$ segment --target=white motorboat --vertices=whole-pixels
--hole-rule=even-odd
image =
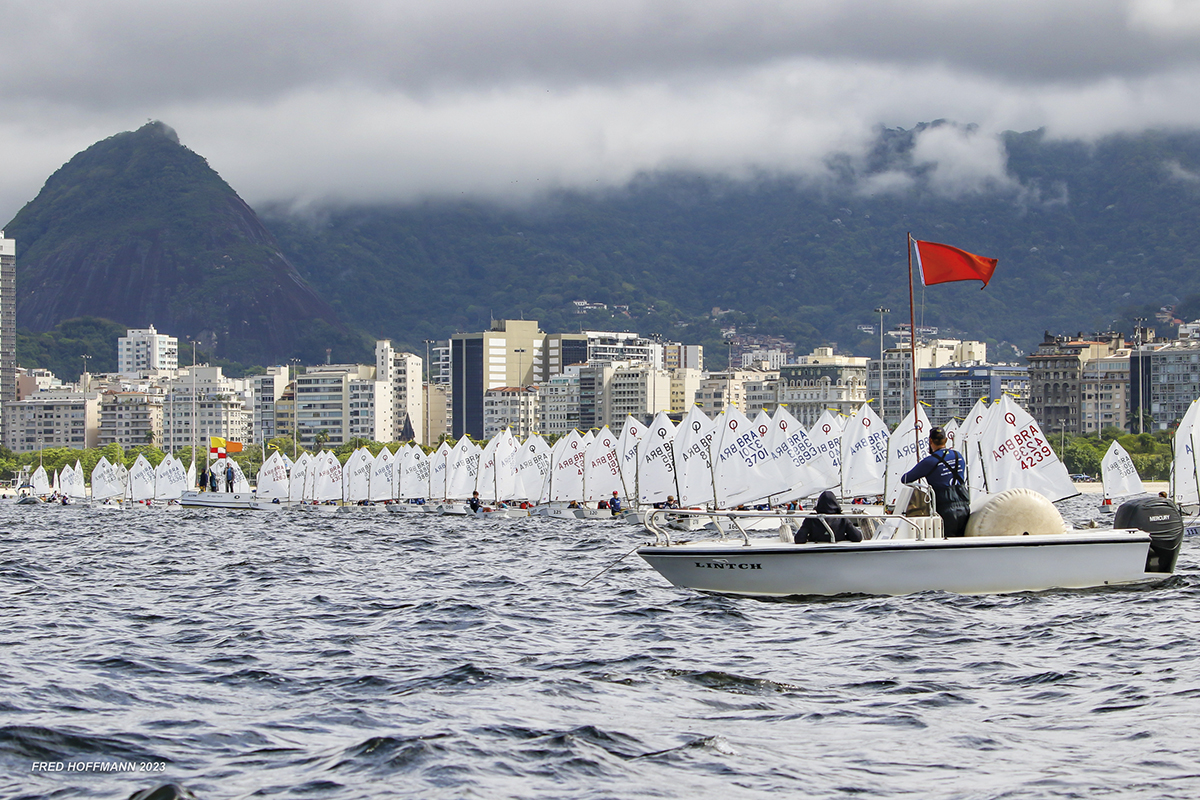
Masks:
[[[1114,518],[1114,530],[1068,530],[1051,502],[1024,488],[999,494],[973,515],[967,537],[947,539],[942,536],[941,518],[926,509],[897,514],[843,514],[864,530],[862,542],[790,544],[792,531],[805,518],[822,516],[806,512],[776,516],[782,533],[774,538],[750,539],[741,522],[763,516],[761,512],[694,512],[671,510],[670,515],[696,513],[737,532],[735,539],[725,536],[684,541],[675,539],[665,523],[666,511],[649,512],[647,522],[657,540],[637,550],[641,557],[675,586],[715,593],[767,597],[850,594],[899,595],[925,591],[983,594],[1126,585],[1163,581],[1173,573],[1184,530],[1177,508],[1163,498],[1139,498],[1123,505]],[[901,508],[911,508],[906,486]]]
[[[253,492],[199,492],[187,491],[182,493],[178,504],[184,508],[217,508],[237,510],[279,510],[287,506],[282,503],[277,503],[270,501],[259,501]]]

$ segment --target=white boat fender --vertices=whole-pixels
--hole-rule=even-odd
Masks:
[[[968,537],[1058,534],[1068,532],[1068,528],[1058,510],[1048,498],[1027,488],[1013,488],[1000,493],[991,498],[969,516],[964,535]]]

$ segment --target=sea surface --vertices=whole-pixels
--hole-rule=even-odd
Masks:
[[[90,509],[0,505],[0,798],[119,798],[170,784],[197,798],[971,798],[1200,798],[1200,539],[1186,538],[1177,575],[1159,587],[971,597],[944,594],[767,601],[710,596],[673,588],[629,551],[647,536],[632,524],[401,516],[371,509],[339,514]],[[1077,523],[1097,515],[1098,497],[1085,495],[1059,505]]]

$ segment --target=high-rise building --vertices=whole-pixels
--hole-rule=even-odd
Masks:
[[[16,333],[15,265],[16,260],[15,240],[5,238],[2,230],[0,230],[0,406],[17,399],[17,380],[15,351]]]
[[[933,425],[946,425],[952,418],[962,422],[979,399],[997,400],[1003,393],[1009,395],[1018,405],[1027,406],[1029,395],[1029,381],[1028,368],[1020,365],[969,364],[926,368],[919,370],[918,400],[924,405],[927,416]]]
[[[178,338],[158,333],[152,324],[147,329],[128,329],[126,336],[119,337],[117,345],[118,371],[124,375],[133,376],[153,370],[178,370]]]
[[[547,338],[536,321],[494,320],[491,330],[484,332],[456,334],[451,338],[452,436],[456,439],[466,435],[482,439],[484,434],[484,395],[487,390],[505,386],[518,387],[536,383],[545,378],[548,369],[557,374],[561,369],[561,347],[551,350],[551,365],[542,357]]]
[[[527,387],[499,387],[490,389],[485,393],[484,404],[485,423],[484,438],[490,439],[508,427],[517,438],[525,438],[536,431],[538,416],[538,387]]]
[[[389,441],[392,437],[393,423],[390,384],[376,380],[376,366],[335,364],[308,367],[295,381],[295,403],[299,442],[309,449],[340,446],[353,438],[365,438],[377,441]]]
[[[253,396],[253,441],[264,444],[281,433],[277,433],[275,404],[282,396],[289,382],[289,366],[285,365],[267,367],[266,374],[252,376]]]
[[[195,445],[198,458],[208,450],[210,437],[248,443],[253,441],[253,395],[249,380],[225,377],[220,366],[194,366],[181,371],[178,377],[166,383],[167,393],[164,410],[165,420],[161,449],[175,452]]]
[[[539,398],[538,407],[539,418],[538,429],[539,434],[560,436],[565,435],[572,429],[579,427],[580,401],[580,366],[575,366],[539,384],[538,389]]]
[[[410,425],[418,443],[424,444],[429,441],[425,437],[425,400],[422,377],[423,359],[415,354],[393,350],[390,340],[379,340],[376,344],[376,376],[378,380],[388,383],[390,387],[393,429],[387,441],[401,441],[406,419]]]

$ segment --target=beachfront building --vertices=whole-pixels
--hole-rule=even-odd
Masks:
[[[100,417],[98,446],[103,447],[113,443],[125,448],[147,445],[161,446],[163,442],[164,396],[162,392],[129,391],[125,392],[105,392],[100,397]]]
[[[48,447],[65,447],[75,449],[83,449],[97,446],[99,442],[100,422],[100,392],[80,392],[60,388],[32,394],[25,399],[12,401],[3,405],[3,445],[15,453],[35,452]]]
[[[1122,334],[1111,331],[1086,338],[1081,333],[1074,336],[1052,335],[1046,332],[1036,351],[1025,357],[1029,363],[1030,391],[1029,410],[1045,432],[1077,434],[1085,432],[1082,422],[1082,378],[1084,365],[1093,360],[1115,355],[1125,346]]]

